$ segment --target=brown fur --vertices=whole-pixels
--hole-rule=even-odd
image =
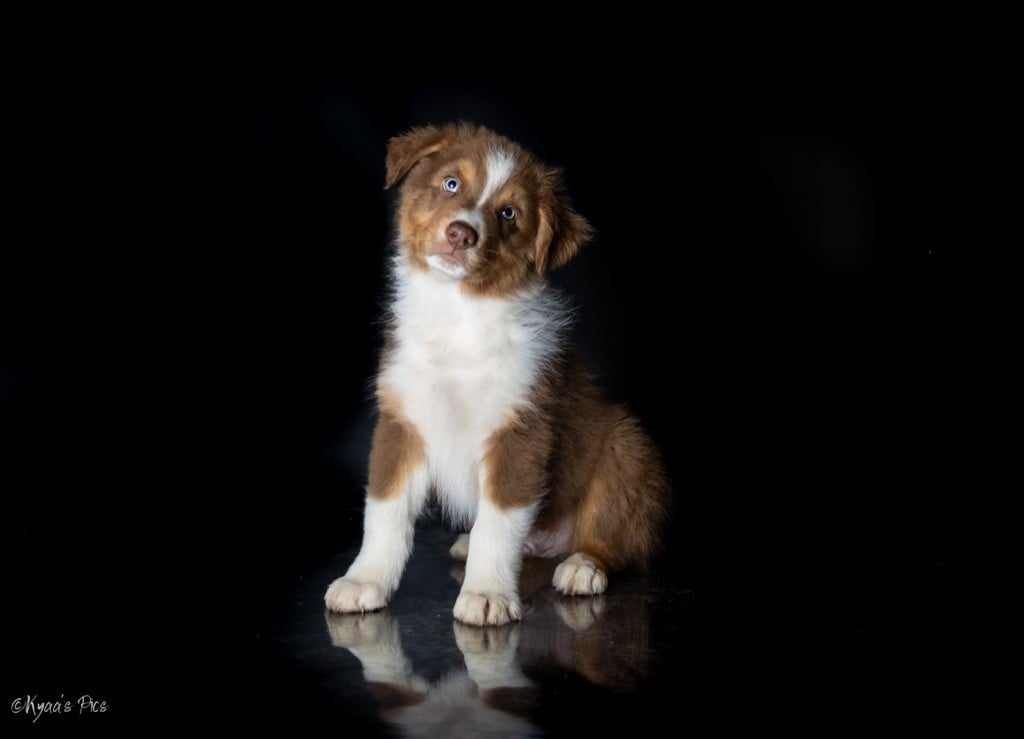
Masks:
[[[573,552],[582,552],[599,561],[606,570],[615,570],[631,564],[646,564],[658,548],[661,529],[668,512],[670,491],[659,454],[637,420],[624,407],[608,404],[601,396],[594,381],[574,357],[566,353],[547,375],[547,379],[535,390],[528,422],[529,431],[521,430],[517,436],[531,440],[528,455],[520,449],[509,449],[509,457],[543,461],[547,499],[534,528],[553,529],[568,516],[573,522]],[[509,429],[504,429],[494,436],[502,438]],[[524,423],[519,419],[508,428]],[[529,499],[521,492],[520,499]]]
[[[424,693],[399,683],[368,681],[367,686],[371,695],[376,701],[380,711],[384,713],[391,711],[396,711],[422,703],[426,697]]]
[[[368,488],[368,495],[378,499],[387,499],[400,492],[403,483],[412,470],[424,457],[424,445],[423,440],[416,428],[401,416],[396,409],[397,404],[388,401],[386,396],[379,397],[380,412],[374,432],[369,463]]]
[[[550,450],[553,438],[553,429],[544,421],[543,413],[532,411],[516,417],[491,437],[484,462],[489,475],[482,493],[501,508],[519,507],[530,504],[541,498],[547,485]]]
[[[510,508],[543,501],[534,529],[553,531],[570,521],[572,534],[571,552],[585,554],[606,571],[648,562],[656,549],[670,501],[669,487],[658,452],[636,419],[625,408],[605,402],[591,378],[568,351],[562,351],[546,369],[527,404],[490,438],[483,465],[489,473],[482,494],[501,507]],[[403,183],[395,221],[399,239],[415,268],[427,270],[426,256],[439,253],[438,236],[460,208],[473,209],[484,187],[487,151],[494,146],[511,153],[516,163],[514,175],[488,202],[484,237],[474,249],[460,288],[470,294],[505,297],[519,293],[570,259],[594,233],[585,220],[573,211],[565,195],[560,171],[542,164],[518,145],[481,127],[462,124],[415,129],[388,142],[386,188]],[[424,444],[416,430],[403,420],[398,409],[382,407],[371,458],[370,495],[392,495],[409,465],[422,457]],[[445,192],[441,184],[452,175],[460,180],[458,193]],[[505,206],[515,208],[515,221],[507,222],[498,215]]]

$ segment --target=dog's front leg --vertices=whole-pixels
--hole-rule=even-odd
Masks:
[[[521,620],[522,612],[518,591],[518,578],[522,560],[522,548],[535,516],[535,505],[504,509],[484,497],[479,504],[476,521],[472,528],[464,582],[454,607],[454,614],[457,619],[471,625],[499,625]]]
[[[428,488],[428,476],[422,438],[410,423],[398,416],[382,412],[376,426],[370,460],[362,546],[358,555],[344,576],[335,580],[326,591],[325,602],[330,610],[341,612],[360,612],[383,608],[397,588],[412,548],[415,522],[424,504]]]
[[[523,434],[519,426],[511,426],[494,436],[481,465],[480,486],[481,494],[469,540],[465,577],[460,594],[453,610],[458,620],[471,625],[499,625],[522,619],[522,611],[518,590],[524,543],[533,524],[544,484],[543,471],[545,467],[543,460],[545,445],[537,443],[537,435]],[[534,423],[529,428],[545,428],[542,424]]]

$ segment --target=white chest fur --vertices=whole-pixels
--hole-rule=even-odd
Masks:
[[[481,462],[488,438],[507,422],[510,412],[528,401],[529,392],[557,345],[566,318],[557,298],[542,286],[513,299],[484,298],[464,295],[458,282],[437,274],[414,271],[400,264],[396,266],[397,286],[393,314],[395,341],[379,379],[380,387],[398,400],[406,417],[416,426],[425,442],[430,476],[446,512],[453,520],[471,523],[475,518],[481,483]]]

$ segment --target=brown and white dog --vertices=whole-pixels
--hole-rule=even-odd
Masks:
[[[384,607],[397,587],[413,545],[414,523],[432,488],[449,520],[471,531],[456,541],[451,554],[467,559],[464,583],[453,610],[457,620],[474,625],[501,624],[522,618],[517,583],[523,556],[552,557],[570,555],[555,568],[552,585],[566,595],[593,595],[607,589],[607,573],[631,564],[646,565],[656,548],[670,493],[659,455],[636,419],[624,408],[606,403],[563,339],[568,320],[567,308],[545,281],[546,273],[566,263],[592,235],[592,228],[568,205],[560,171],[544,165],[517,144],[482,127],[463,124],[417,128],[388,141],[385,188],[402,183],[397,214],[397,249],[392,263],[394,292],[376,389],[379,414],[372,442],[362,548],[345,575],[331,583],[324,598],[329,609],[340,612],[370,611]]]

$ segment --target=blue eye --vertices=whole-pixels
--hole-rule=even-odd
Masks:
[[[453,193],[457,192],[459,187],[459,180],[454,177],[448,177],[443,180],[442,187],[445,191]]]
[[[512,221],[515,217],[516,213],[514,208],[510,206],[507,206],[501,210],[500,213],[501,218],[507,221]]]

